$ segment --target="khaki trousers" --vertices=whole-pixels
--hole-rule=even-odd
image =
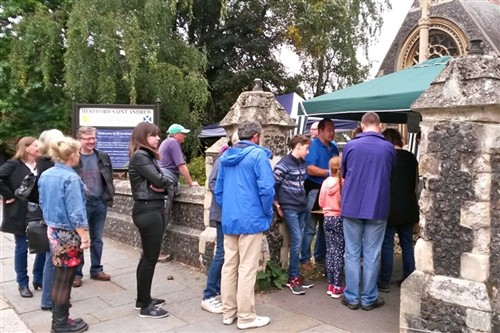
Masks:
[[[223,306],[223,316],[226,319],[238,316],[238,323],[242,324],[252,322],[256,317],[255,310],[254,289],[261,250],[263,233],[258,234],[244,235],[224,235],[224,249],[225,253],[221,281],[221,298]]]

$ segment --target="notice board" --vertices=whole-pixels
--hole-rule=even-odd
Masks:
[[[113,169],[120,170],[126,170],[128,167],[129,156],[128,156],[131,133],[137,124],[141,122],[148,122],[153,123],[159,126],[160,103],[159,102],[154,105],[123,105],[101,104],[85,104],[73,103],[73,133],[76,134],[78,128],[82,126],[91,126],[96,128],[96,149],[106,152],[110,157],[112,163]]]

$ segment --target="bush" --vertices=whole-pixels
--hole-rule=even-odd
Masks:
[[[188,169],[190,173],[192,179],[200,184],[200,186],[204,186],[206,181],[205,160],[204,156],[200,156],[191,159],[190,163],[187,164]],[[186,184],[185,180],[183,177],[179,177],[181,178],[181,183]]]
[[[266,291],[277,288],[281,290],[286,283],[288,278],[287,271],[282,268],[279,262],[272,260],[267,263],[265,271],[259,271],[257,274],[257,285],[260,291]]]

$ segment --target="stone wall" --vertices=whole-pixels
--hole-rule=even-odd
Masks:
[[[424,187],[420,201],[421,217],[420,223],[422,232],[415,249],[416,271],[402,284],[400,322],[401,332],[500,332],[500,223],[499,214],[500,208],[500,61],[497,57],[473,55],[452,60],[427,91],[413,104],[412,109],[422,114],[421,168],[424,179]]]

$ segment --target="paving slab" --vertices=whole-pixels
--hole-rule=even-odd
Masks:
[[[238,332],[236,325],[222,325],[222,315],[212,314],[202,310],[200,304],[207,276],[199,270],[175,261],[157,264],[152,290],[153,297],[166,299],[166,303],[163,307],[170,312],[169,317],[155,320],[140,317],[135,309],[136,283],[135,272],[141,253],[140,249],[105,238],[103,265],[106,272],[113,277],[107,282],[91,280],[88,275],[87,266],[90,262],[87,250],[84,272],[83,286],[72,290],[72,307],[70,311],[72,317],[80,317],[90,324],[89,332],[156,332]],[[372,311],[352,311],[326,295],[326,281],[320,279],[315,281],[315,286],[302,296],[293,295],[286,287],[282,290],[268,293],[257,293],[255,298],[257,314],[271,317],[271,324],[251,332],[307,332],[346,333],[381,332],[386,333],[399,332],[399,287],[391,285],[391,293],[381,295],[386,299],[386,306]],[[0,234],[1,297],[0,302],[1,320],[1,332],[27,332],[40,333],[50,331],[51,313],[40,310],[41,291],[33,291],[34,298],[21,298],[18,293],[13,266],[14,242],[12,235]],[[30,255],[30,271],[34,256]]]

